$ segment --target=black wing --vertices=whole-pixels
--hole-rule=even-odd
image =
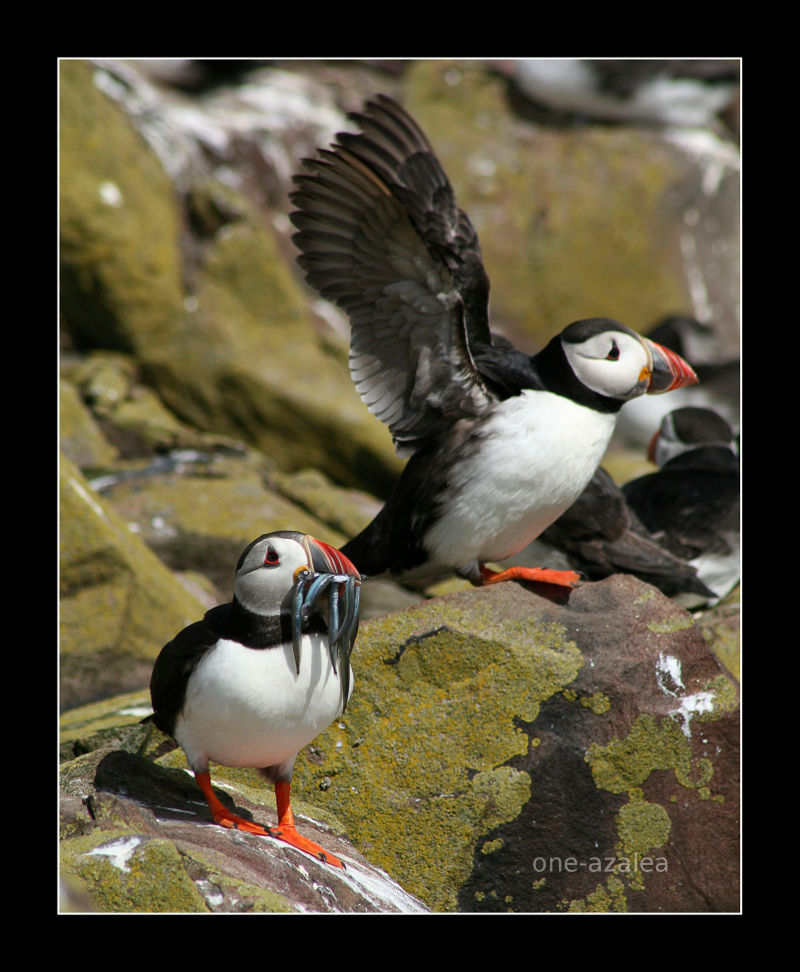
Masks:
[[[207,612],[203,620],[194,623],[185,628],[163,648],[155,663],[150,683],[151,699],[154,712],[153,720],[157,727],[171,736],[174,732],[174,725],[183,703],[187,683],[192,673],[200,661],[219,639],[221,630],[228,615],[230,605],[223,605]]]
[[[297,209],[290,217],[299,231],[294,237],[308,282],[324,297],[338,304],[351,320],[350,370],[357,389],[370,411],[390,427],[398,454],[407,456],[459,417],[479,417],[492,399],[475,366],[471,349],[492,343],[488,322],[489,282],[482,263],[477,236],[467,216],[458,207],[453,190],[424,133],[397,103],[380,95],[351,117],[361,127],[359,134],[341,134],[331,149],[306,162],[308,172],[294,178],[299,188],[290,196]]]

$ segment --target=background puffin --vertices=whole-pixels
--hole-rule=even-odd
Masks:
[[[622,487],[626,502],[662,547],[694,566],[700,578],[718,599],[728,593],[740,579],[740,465],[737,441],[732,429],[722,417],[709,409],[686,407],[670,413],[664,418],[651,444],[650,457],[660,468],[657,472],[635,479]]]
[[[622,403],[645,393],[657,393],[697,381],[693,371],[680,357],[613,320],[598,318],[572,323],[533,358],[491,337],[488,314],[489,283],[477,238],[423,132],[401,107],[383,95],[349,117],[361,127],[358,134],[341,134],[330,150],[323,150],[295,180],[293,223],[299,231],[294,237],[309,284],[348,313],[351,324],[350,369],[356,388],[370,411],[389,426],[398,455],[410,457],[397,486],[373,522],[342,549],[365,576],[390,572],[407,580],[454,571],[476,585],[514,578],[572,586],[580,579],[576,572],[516,567],[497,572],[485,565],[519,552],[578,498],[602,459]]]
[[[222,826],[275,837],[340,868],[341,862],[296,831],[290,804],[290,784],[296,755],[345,709],[352,687],[350,655],[358,628],[360,574],[340,551],[306,535],[291,531],[279,531],[260,536],[245,548],[236,567],[233,601],[209,610],[202,620],[187,627],[165,645],[155,663],[150,685],[155,724],[179,743],[208,802],[214,821]],[[231,812],[215,795],[210,781],[209,760],[232,767],[254,767],[275,786],[278,818],[277,828],[264,827]]]
[[[540,535],[541,540],[565,553],[570,564],[591,580],[599,580],[616,573],[629,573],[657,587],[669,598],[687,592],[711,599],[716,595],[698,576],[695,568],[660,545],[645,527],[627,502],[623,493],[606,470],[600,467],[576,502]]]
[[[726,349],[713,326],[686,315],[669,315],[645,332],[648,338],[676,353],[690,363],[698,378],[699,385],[683,387],[668,399],[648,396],[638,398],[622,409],[614,437],[629,447],[646,448],[663,418],[670,412],[687,406],[708,409],[723,417],[735,431],[740,426],[740,404],[741,366],[739,356]]]

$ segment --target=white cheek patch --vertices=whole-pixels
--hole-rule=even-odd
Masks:
[[[565,343],[565,354],[577,378],[590,390],[603,396],[623,400],[627,400],[645,392],[649,378],[649,363],[647,351],[639,341],[623,333],[613,335],[613,345],[608,335],[599,335],[582,344],[571,347]],[[618,353],[615,358],[606,356],[615,346]]]

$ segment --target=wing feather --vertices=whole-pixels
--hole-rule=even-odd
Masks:
[[[484,412],[492,399],[473,360],[472,348],[492,344],[488,324],[488,283],[476,234],[465,214],[459,210],[451,187],[422,130],[398,104],[381,95],[352,117],[361,131],[338,135],[336,144],[306,163],[306,172],[295,177],[292,221],[298,231],[293,238],[300,252],[298,262],[312,287],[345,310],[351,321],[350,369],[355,386],[370,411],[389,426],[399,455],[410,455],[458,417],[476,417]]]

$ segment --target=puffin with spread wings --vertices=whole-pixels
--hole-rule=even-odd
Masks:
[[[491,334],[489,315],[489,282],[477,237],[423,131],[401,106],[382,94],[350,117],[360,131],[340,134],[332,147],[307,162],[291,196],[299,262],[309,284],[348,315],[351,324],[350,369],[356,388],[369,410],[389,427],[398,455],[410,458],[393,492],[373,521],[341,549],[363,575],[391,574],[403,581],[454,572],[478,585],[513,579],[572,587],[580,580],[577,572],[518,567],[497,571],[488,565],[520,552],[578,498],[603,458],[622,404],[640,395],[663,393],[698,380],[684,359],[608,317],[572,322],[533,357]]]

